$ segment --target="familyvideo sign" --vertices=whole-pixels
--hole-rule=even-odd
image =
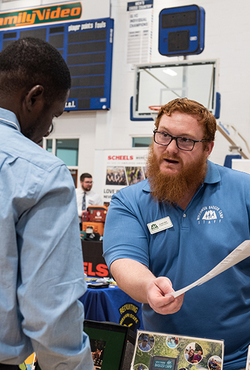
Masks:
[[[76,20],[81,18],[82,12],[82,6],[81,2],[73,2],[75,3],[62,4],[51,6],[41,7],[37,8],[33,8],[5,13],[0,13],[0,28],[7,28],[20,27],[41,24],[51,22],[59,22],[63,21]]]
[[[0,13],[0,28],[20,27],[29,26],[36,24],[46,23],[51,22],[56,22],[67,21],[80,18],[82,14],[82,4],[79,2],[75,2],[77,3],[64,4],[34,8],[5,13]]]

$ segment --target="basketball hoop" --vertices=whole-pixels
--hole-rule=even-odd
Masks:
[[[160,110],[162,106],[160,105],[152,105],[150,106],[149,107],[150,111],[151,109],[151,115],[154,120],[155,121],[158,115],[159,111]]]
[[[149,108],[150,110],[159,112],[159,110],[160,110],[162,106],[160,105],[153,105],[149,106]]]

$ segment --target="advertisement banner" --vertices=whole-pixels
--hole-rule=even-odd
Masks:
[[[111,199],[112,195],[119,191],[122,188],[133,184],[143,180],[146,178],[146,162],[148,151],[148,149],[131,149],[129,150],[106,150],[104,153],[104,162],[105,160],[104,168],[105,172],[104,174],[105,182],[103,190],[103,198],[104,204],[108,205]]]
[[[59,2],[52,5],[44,6],[38,6],[15,10],[13,11],[8,11],[0,12],[0,29],[8,29],[22,27],[39,26],[43,24],[49,24],[57,22],[65,22],[77,20],[83,20],[103,18],[110,16],[110,0],[83,0],[81,1],[61,3]]]

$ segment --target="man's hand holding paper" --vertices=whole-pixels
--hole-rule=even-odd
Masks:
[[[158,277],[149,283],[147,299],[150,306],[155,312],[165,315],[168,314],[172,314],[178,311],[181,307],[183,302],[184,294],[180,295],[176,298],[173,296],[174,290],[173,290],[171,281],[165,277]]]

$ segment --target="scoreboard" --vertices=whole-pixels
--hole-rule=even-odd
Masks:
[[[175,56],[186,55],[199,54],[204,50],[205,28],[205,11],[203,8],[196,5],[190,5],[178,7],[162,9],[159,16],[159,50],[160,54],[168,56]]]
[[[106,110],[110,109],[111,88],[113,37],[114,21],[110,18],[103,18],[94,20],[59,23],[55,25],[21,28],[7,31],[0,31],[0,51],[12,42],[20,38],[29,37],[36,37],[48,42],[54,46],[61,54],[65,60],[70,70],[72,81],[72,86],[69,98],[66,104],[65,110]]]

